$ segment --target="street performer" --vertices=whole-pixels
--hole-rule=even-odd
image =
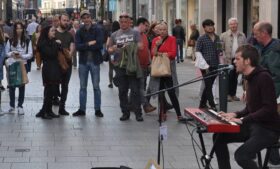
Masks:
[[[254,159],[256,158],[256,154],[267,147],[277,143],[279,138],[280,124],[280,119],[277,111],[277,107],[275,89],[270,73],[259,65],[259,55],[257,50],[253,47],[249,45],[239,46],[236,52],[234,63],[236,67],[237,72],[242,73],[247,81],[246,96],[246,107],[240,111],[228,113],[220,112],[219,115],[223,118],[228,121],[234,122],[240,125],[240,133],[230,133],[214,134],[213,139],[216,143],[215,152],[217,158],[219,169],[231,169],[230,162],[229,152],[227,144],[235,142],[245,142],[235,151],[234,157],[239,166],[240,166],[244,169],[259,169]]]

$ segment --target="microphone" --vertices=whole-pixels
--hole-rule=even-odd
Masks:
[[[222,67],[222,68],[215,70],[218,71],[229,70],[233,70],[234,68],[234,66],[233,65],[229,65],[225,67]]]
[[[206,73],[206,76],[211,74],[215,73],[219,74],[223,72],[221,71],[227,71],[225,70],[229,71],[234,69],[234,66],[232,65],[227,65],[227,66],[219,68],[220,69],[213,70],[211,71]]]

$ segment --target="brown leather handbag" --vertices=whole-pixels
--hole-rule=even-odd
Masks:
[[[61,49],[63,50],[59,50],[58,54],[58,58],[59,64],[61,67],[63,72],[66,72],[69,67],[69,66],[68,62],[72,60],[72,58],[71,58],[69,50],[65,48]]]

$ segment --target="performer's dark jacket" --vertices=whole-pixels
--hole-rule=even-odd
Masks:
[[[243,124],[252,123],[257,123],[265,128],[280,132],[280,118],[277,112],[277,106],[275,90],[274,84],[269,71],[261,67],[257,66],[249,75],[245,76],[245,78],[248,82],[248,86],[246,92],[246,107],[242,111],[236,112],[238,118],[243,117]]]

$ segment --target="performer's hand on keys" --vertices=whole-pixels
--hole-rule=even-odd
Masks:
[[[242,124],[242,120],[239,118],[231,118],[231,120],[229,121],[234,122],[237,124],[241,125]]]
[[[219,112],[218,114],[222,119],[227,121],[231,121],[231,119],[236,117],[236,113],[232,113],[231,111],[231,113]]]

